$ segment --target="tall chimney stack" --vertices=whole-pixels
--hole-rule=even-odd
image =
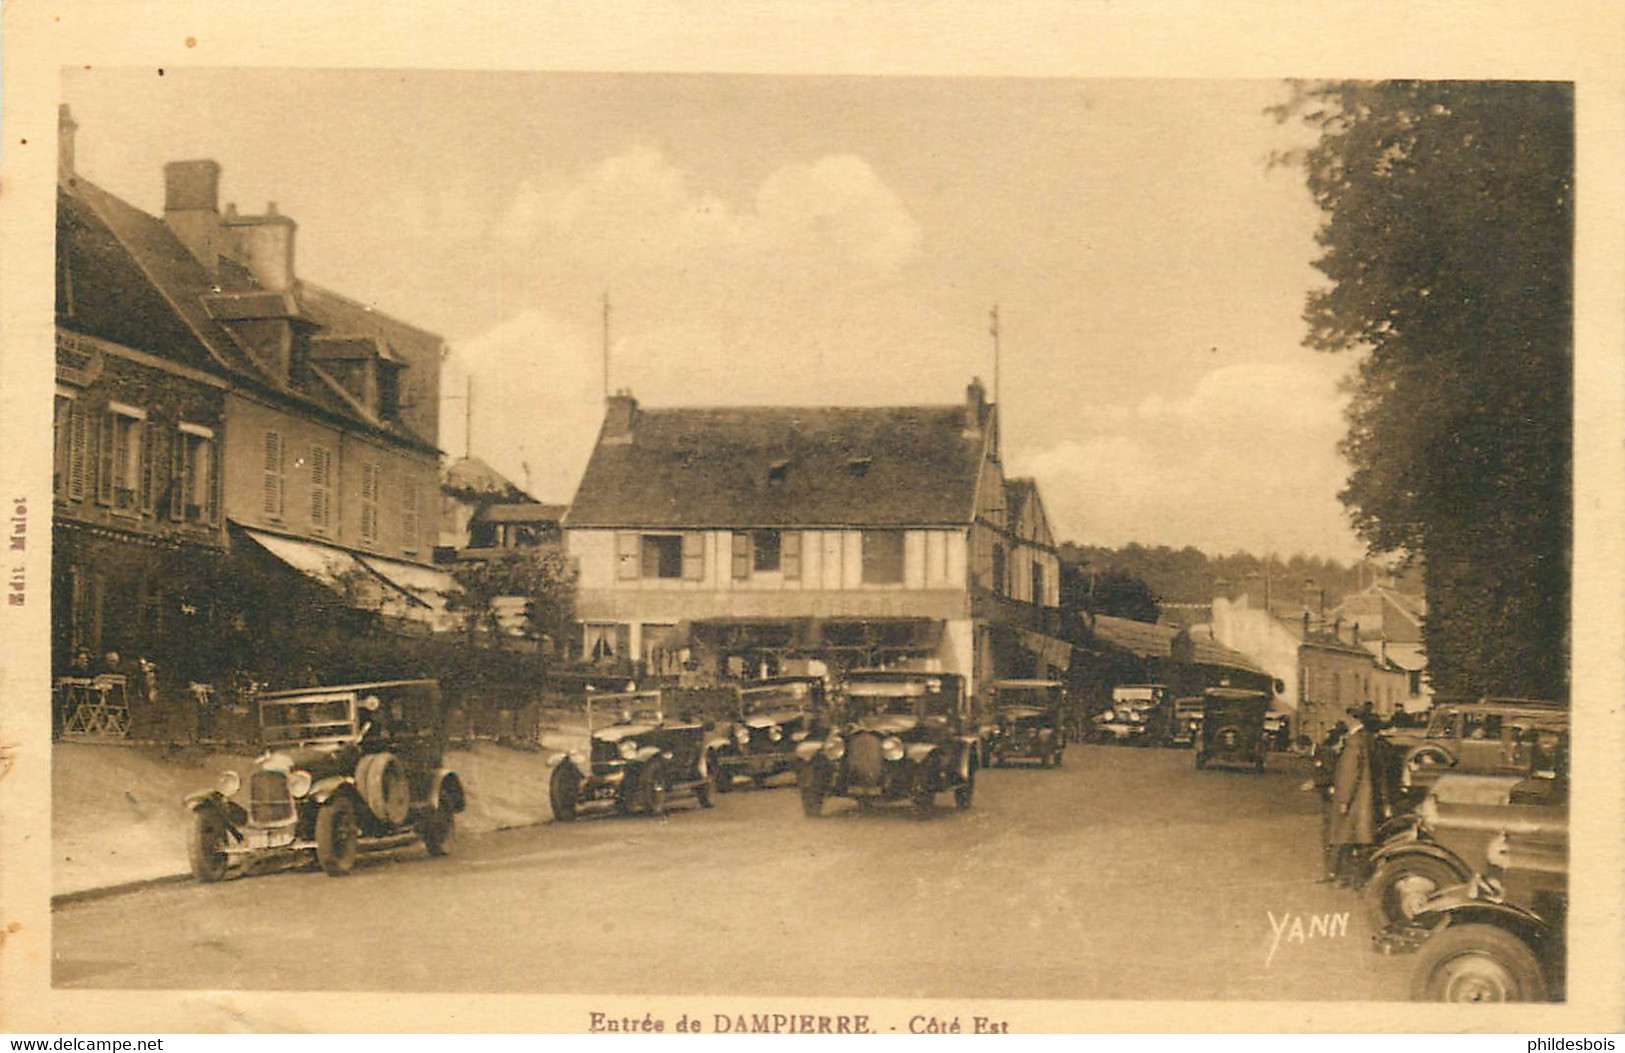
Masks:
[[[63,104],[59,106],[58,139],[58,182],[63,183],[71,183],[75,173],[75,156],[77,123],[72,116],[68,105]]]
[[[260,285],[269,291],[286,292],[292,287],[295,278],[294,261],[295,236],[297,225],[294,220],[278,213],[275,202],[269,202],[264,216],[237,215],[230,211],[221,223],[231,256],[246,266]]]
[[[217,271],[222,242],[218,204],[218,190],[221,167],[211,159],[170,162],[164,166],[166,191],[164,221],[187,249],[211,275]]]
[[[606,412],[603,427],[603,436],[605,440],[630,442],[635,425],[638,409],[638,403],[628,389],[622,389],[606,399]]]
[[[986,390],[979,378],[973,378],[966,390],[964,429],[966,433],[978,432],[982,429],[984,411],[986,406]]]

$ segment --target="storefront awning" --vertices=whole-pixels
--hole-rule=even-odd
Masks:
[[[381,615],[436,633],[456,630],[459,619],[446,609],[446,597],[458,588],[450,575],[438,569],[370,555],[366,556],[313,540],[297,539],[244,527],[239,532],[292,569],[336,592],[343,601],[358,609],[378,611]]]
[[[1072,655],[1072,645],[1065,641],[1029,631],[1017,629],[1017,636],[1022,646],[1046,664],[1062,671],[1069,669]]]

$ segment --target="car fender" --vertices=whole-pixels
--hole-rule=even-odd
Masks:
[[[658,757],[665,757],[669,759],[669,755],[656,746],[651,745],[639,748],[632,759],[634,762],[646,764]]]
[[[1465,881],[1471,876],[1472,868],[1464,864],[1455,853],[1433,842],[1419,839],[1397,841],[1380,847],[1370,855],[1370,866],[1373,871],[1387,861],[1408,856],[1421,856],[1431,858],[1446,864]]]
[[[353,777],[348,775],[337,775],[324,778],[314,783],[305,798],[319,804],[323,804],[336,794],[342,792],[352,793],[359,799],[359,795],[355,790]]]
[[[1420,912],[1414,920],[1433,928],[1441,922],[1447,925],[1489,924],[1510,932],[1539,953],[1554,935],[1552,928],[1537,915],[1507,903],[1474,899]]]
[[[212,811],[218,814],[227,825],[233,835],[240,839],[239,828],[248,822],[246,810],[226,797],[217,790],[208,790],[188,795],[185,799],[185,805],[190,812]]]
[[[433,774],[428,804],[431,809],[439,809],[443,800],[454,813],[460,813],[466,809],[466,794],[460,779],[456,772],[448,769],[436,769]]]
[[[1401,840],[1405,843],[1411,843],[1419,838],[1420,817],[1411,812],[1391,817],[1378,826],[1374,834],[1374,843],[1384,845],[1391,841]]]

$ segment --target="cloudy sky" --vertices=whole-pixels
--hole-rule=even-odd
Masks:
[[[298,221],[298,273],[447,337],[446,394],[460,396],[473,373],[472,450],[546,501],[568,501],[595,436],[602,409],[602,296],[611,298],[610,381],[649,405],[946,403],[958,400],[972,375],[994,380],[988,309],[997,302],[1002,320],[1001,410],[1008,470],[1036,476],[1061,539],[1355,557],[1360,551],[1335,496],[1347,471],[1334,448],[1343,428],[1338,381],[1353,362],[1303,350],[1301,313],[1318,216],[1297,172],[1266,167],[1270,151],[1303,141],[1261,112],[1284,92],[1277,82],[778,77],[348,71],[119,70],[68,70],[62,92],[79,122],[78,167],[86,177],[150,211],[161,211],[164,161],[209,156],[223,164],[222,199],[253,213],[270,201]],[[465,403],[443,402],[441,445],[453,457],[464,453]]]

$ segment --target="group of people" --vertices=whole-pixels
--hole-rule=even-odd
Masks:
[[[1377,827],[1392,814],[1393,804],[1386,778],[1388,743],[1377,734],[1390,724],[1368,700],[1360,707],[1347,710],[1351,723],[1339,719],[1316,749],[1314,783],[1323,798],[1322,853],[1323,881],[1347,885],[1356,879],[1357,862],[1374,845]]]

